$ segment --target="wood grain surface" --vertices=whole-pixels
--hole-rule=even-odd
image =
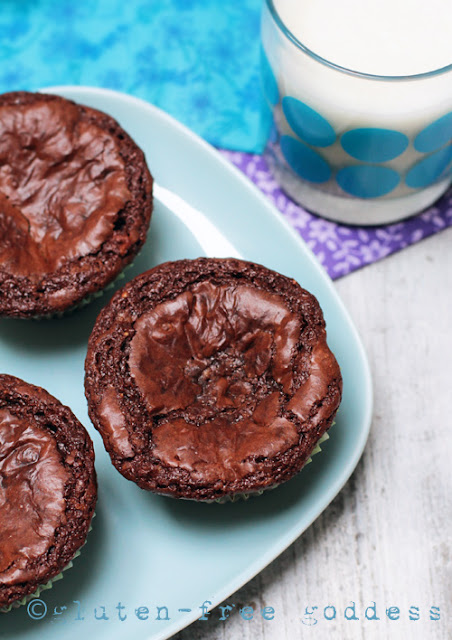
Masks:
[[[336,285],[360,332],[368,354],[373,375],[375,398],[373,424],[365,452],[352,477],[338,496],[310,528],[274,562],[224,603],[237,603],[227,621],[218,621],[221,614],[215,609],[207,622],[198,621],[175,636],[175,640],[294,640],[300,638],[354,640],[392,639],[417,640],[449,640],[452,635],[452,369],[452,228],[384,260],[339,280]],[[259,613],[246,622],[237,610],[238,604],[253,607]],[[267,605],[275,609],[274,620],[264,620],[258,611]],[[354,601],[357,620],[345,620],[344,609]],[[366,620],[366,610],[374,601],[379,620]],[[336,607],[336,619],[324,620],[325,608],[329,605]],[[440,620],[430,620],[430,607],[439,607]],[[399,607],[389,614],[398,620],[390,620],[385,611],[391,607]],[[332,617],[335,610],[328,608],[325,615]],[[317,606],[311,617],[305,613]]]

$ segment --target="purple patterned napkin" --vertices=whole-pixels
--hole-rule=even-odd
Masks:
[[[221,150],[222,154],[245,174],[270,200],[281,212],[303,238],[333,279],[338,278],[400,250],[452,225],[452,188],[431,207],[420,214],[405,221],[389,225],[376,227],[359,227],[342,225],[326,220],[308,212],[289,198],[280,188],[270,171],[263,156],[246,153]]]

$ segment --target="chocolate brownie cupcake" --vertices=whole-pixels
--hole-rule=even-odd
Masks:
[[[9,375],[0,375],[0,612],[24,602],[26,597],[50,586],[52,580],[69,564],[85,541],[94,510],[97,493],[93,445],[87,432],[70,410],[44,390]]]
[[[135,256],[145,241],[152,210],[152,180],[142,151],[112,117],[102,112],[57,96],[35,93],[15,92],[0,95],[0,315],[26,318],[60,313],[79,304],[109,284]]]
[[[165,263],[137,277],[116,293],[100,314],[90,337],[85,367],[85,387],[91,420],[100,433],[114,465],[124,476],[144,489],[181,498],[209,501],[262,491],[289,479],[304,466],[319,440],[331,425],[341,399],[342,381],[339,367],[326,342],[325,324],[318,300],[293,280],[259,265],[234,259],[200,259]]]

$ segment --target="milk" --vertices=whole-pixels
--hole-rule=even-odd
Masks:
[[[379,75],[412,75],[432,71],[452,63],[452,0],[275,0],[274,4],[283,21],[304,45],[325,59],[352,70]]]
[[[270,97],[278,138],[271,148],[271,161],[278,178],[289,195],[311,210],[339,221],[360,224],[375,224],[388,222],[408,216],[431,204],[450,185],[452,161],[452,70],[432,73],[452,64],[452,0],[316,0],[274,0],[275,17],[269,9],[271,2],[267,0],[262,22],[263,49],[277,87],[275,95]],[[326,136],[318,138],[305,130],[306,114],[317,116]],[[309,169],[310,154],[319,167],[313,178]],[[368,153],[364,147],[370,138],[374,150]],[[385,78],[380,76],[403,76],[403,79]],[[297,160],[298,149],[303,156]]]

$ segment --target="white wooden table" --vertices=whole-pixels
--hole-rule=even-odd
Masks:
[[[274,620],[265,622],[260,616],[247,622],[235,611],[227,621],[219,623],[217,614],[207,622],[197,622],[174,637],[178,640],[294,640],[299,638],[351,640],[359,639],[448,640],[452,638],[452,366],[452,228],[340,280],[337,288],[360,332],[367,350],[373,375],[375,397],[374,416],[370,437],[362,458],[347,485],[320,517],[290,548],[229,600],[258,608],[272,606],[275,610]],[[344,609],[355,601],[358,620],[345,620]],[[372,602],[376,603],[377,620],[366,620],[365,611]],[[337,618],[330,621],[325,620],[324,609],[329,605],[336,606]],[[317,624],[308,627],[305,611],[314,606]],[[399,620],[390,620],[385,613],[391,607],[399,607]],[[440,620],[430,620],[430,607],[440,607]],[[334,609],[328,608],[325,615],[333,617]]]

